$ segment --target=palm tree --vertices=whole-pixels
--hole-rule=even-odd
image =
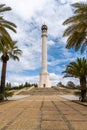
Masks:
[[[1,59],[2,63],[2,67],[1,78],[0,93],[0,94],[4,94],[5,88],[5,84],[6,74],[7,60],[8,62],[9,58],[12,58],[14,60],[18,60],[19,62],[19,57],[18,56],[22,54],[22,51],[19,49],[18,48],[16,45],[16,42],[13,42],[13,47],[12,49],[9,45],[8,47],[2,44],[2,48],[1,47],[0,49],[2,49],[2,52],[1,50],[0,50],[2,53]],[[2,100],[4,100],[3,98]]]
[[[63,73],[66,73],[64,77],[72,77],[79,78],[81,89],[81,93],[82,101],[85,101],[86,91],[86,85],[87,71],[87,59],[84,58],[80,59],[82,58],[77,58],[76,62],[70,62],[69,65],[68,64],[64,72],[63,70]]]
[[[2,40],[6,40],[5,41],[6,44],[10,44],[11,48],[13,46],[12,42],[13,43],[12,39],[9,34],[7,30],[6,29],[12,30],[12,31],[16,33],[16,29],[15,31],[16,25],[15,24],[11,22],[4,19],[2,15],[1,14],[0,19],[0,42],[1,44]],[[12,8],[5,6],[5,4],[0,4],[0,13],[2,14],[2,12],[8,11],[12,10],[10,9]]]
[[[87,44],[87,3],[74,3],[76,4],[72,4],[72,8],[73,6],[75,10],[74,12],[74,16],[70,17],[63,22],[63,25],[68,25],[67,29],[64,31],[63,36],[68,36],[66,48],[70,49],[71,48],[75,49],[75,51],[79,50],[80,48],[82,53],[86,48]]]
[[[15,31],[16,25],[15,24],[11,22],[4,19],[2,15],[2,13],[6,12],[4,11],[9,11],[12,9],[9,7],[5,6],[5,4],[0,4],[0,52],[4,53],[3,54],[1,58],[3,62],[2,72],[2,73],[6,73],[6,72],[5,68],[3,71],[3,68],[7,67],[5,66],[5,62],[6,64],[9,59],[9,56],[7,55],[8,53],[7,54],[5,53],[9,51],[6,51],[6,49],[9,50],[14,49],[14,46],[13,41],[10,35],[11,34],[9,34],[7,29],[8,29],[16,33],[16,29]],[[4,91],[3,87],[4,89],[4,84],[5,80],[3,76],[4,75],[0,76],[3,78],[0,78],[4,80],[2,81],[1,79],[0,93],[3,93]]]

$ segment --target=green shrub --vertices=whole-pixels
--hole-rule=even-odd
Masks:
[[[81,94],[81,92],[80,91],[76,91],[73,93],[77,96],[80,96]]]
[[[14,92],[5,91],[4,96],[7,101],[8,96],[9,97],[12,97],[14,93]]]
[[[4,100],[4,94],[0,94],[0,101]]]

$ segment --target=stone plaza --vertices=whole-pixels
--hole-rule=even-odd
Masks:
[[[36,92],[35,87],[32,92],[29,93],[29,96],[26,97],[21,99],[15,100],[9,100],[5,102],[0,103],[0,130],[87,130],[87,106],[82,105],[72,101],[66,99],[60,96],[61,95],[60,93],[62,92],[58,92],[52,88],[49,88],[47,91],[47,88],[38,88]],[[28,96],[28,92],[24,94],[27,94]]]

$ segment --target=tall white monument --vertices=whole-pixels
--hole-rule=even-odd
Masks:
[[[42,31],[42,36],[41,34],[42,40],[42,73],[41,71],[40,76],[39,87],[43,87],[43,88],[47,87],[51,87],[49,79],[49,73],[47,71],[47,29],[48,29],[46,25],[42,25],[41,29]]]

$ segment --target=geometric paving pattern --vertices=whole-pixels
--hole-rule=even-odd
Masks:
[[[86,107],[64,99],[65,98],[62,98],[57,95],[34,95],[23,99],[14,101],[9,101],[4,103],[0,103],[0,130],[87,130],[87,109]]]

